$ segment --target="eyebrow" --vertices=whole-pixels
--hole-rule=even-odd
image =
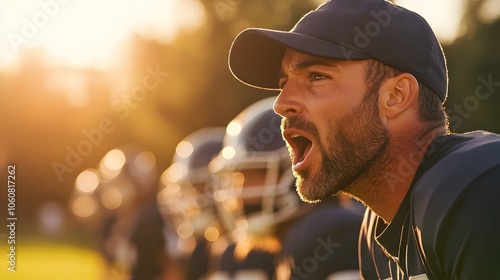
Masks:
[[[332,67],[338,63],[334,60],[330,62],[324,59],[311,57],[312,58],[307,58],[293,66],[294,71],[300,71],[308,68],[312,66],[318,66],[316,65],[323,66],[328,66]],[[279,78],[281,79],[286,77],[286,75],[283,70],[283,68],[281,68]]]

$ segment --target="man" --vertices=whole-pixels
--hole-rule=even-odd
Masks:
[[[446,100],[448,79],[445,58],[439,43],[427,22],[417,14],[382,0],[332,0],[325,3],[302,18],[290,32],[259,29],[248,29],[239,34],[233,43],[229,58],[230,70],[240,81],[258,88],[282,91],[274,103],[274,110],[283,117],[282,133],[289,147],[298,192],[304,201],[320,201],[339,193],[345,193],[368,205],[360,236],[360,263],[363,277],[370,279],[499,279],[500,224],[500,136],[480,131],[459,135],[450,133],[442,103]]]

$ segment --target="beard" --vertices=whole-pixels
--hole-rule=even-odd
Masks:
[[[309,168],[294,173],[296,180],[297,191],[302,200],[308,202],[316,202],[348,190],[353,183],[367,173],[371,167],[379,162],[387,149],[389,134],[387,129],[379,119],[377,95],[369,92],[361,103],[354,108],[351,112],[337,121],[334,128],[326,133],[326,142],[322,142],[316,125],[294,116],[283,120],[282,127],[298,128],[309,133],[315,140],[316,148],[322,156],[319,170],[314,176]],[[289,148],[292,157],[294,152]],[[327,120],[332,118],[327,116]]]

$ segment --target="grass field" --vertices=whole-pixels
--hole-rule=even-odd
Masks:
[[[98,253],[93,250],[71,245],[52,241],[50,242],[39,242],[33,243],[29,242],[17,244],[16,249],[16,272],[12,272],[8,270],[9,266],[9,247],[4,243],[0,245],[0,252],[2,263],[0,271],[0,279],[4,280],[46,280],[57,280],[61,279],[82,280],[103,280],[109,277],[104,277],[105,273],[105,265],[102,259]],[[112,277],[118,280],[120,278]]]

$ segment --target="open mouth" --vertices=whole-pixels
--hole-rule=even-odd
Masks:
[[[297,133],[294,133],[290,135],[290,144],[293,150],[294,155],[293,160],[293,164],[294,166],[303,162],[307,157],[312,147],[312,142],[307,138],[302,135]]]

